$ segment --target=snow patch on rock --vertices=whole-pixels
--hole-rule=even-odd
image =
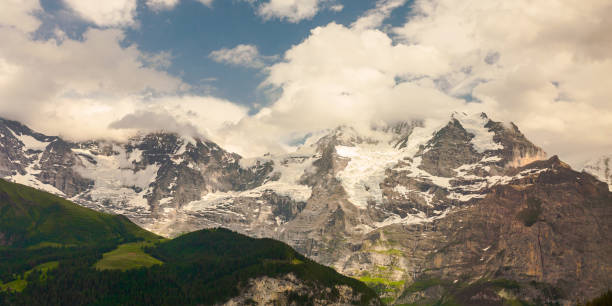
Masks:
[[[35,176],[42,171],[37,168],[39,168],[39,164],[42,154],[39,154],[38,159],[34,162],[29,165],[25,168],[25,174],[18,173],[14,175],[6,177],[4,178],[12,182],[28,186],[60,196],[65,196],[65,194],[54,186],[42,182]]]
[[[503,149],[503,146],[493,140],[495,134],[487,129],[485,126],[488,123],[489,119],[485,114],[477,114],[469,115],[465,113],[455,113],[452,117],[458,120],[466,131],[474,135],[474,137],[471,141],[475,150],[481,153],[488,151]]]
[[[126,203],[128,206],[148,208],[148,204],[144,196],[149,187],[149,185],[155,181],[159,169],[159,165],[148,165],[145,169],[136,170],[133,163],[141,159],[142,153],[139,149],[128,153],[121,146],[116,146],[112,149],[120,154],[107,156],[101,155],[93,155],[88,150],[80,149],[73,149],[73,152],[77,153],[81,161],[81,166],[76,166],[75,171],[84,177],[94,180],[94,188],[88,193],[93,201],[102,201],[111,199],[118,203]],[[90,157],[95,163],[90,162]],[[88,156],[89,158],[83,158],[82,156]]]
[[[343,187],[348,194],[349,201],[359,208],[365,210],[368,206],[368,202],[372,201],[378,203],[382,202],[382,192],[380,185],[385,178],[385,170],[397,163],[405,154],[403,150],[398,150],[389,146],[387,142],[380,142],[374,145],[368,144],[361,144],[353,147],[345,146],[336,146],[336,153],[340,156],[350,159],[345,169],[338,173],[338,177],[341,181]]]

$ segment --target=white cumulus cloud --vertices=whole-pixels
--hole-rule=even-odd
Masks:
[[[94,0],[63,0],[66,5],[84,19],[93,23],[99,26],[128,26],[134,24],[137,5],[137,0],[106,0],[102,1]]]
[[[135,45],[121,45],[125,34],[119,29],[90,29],[85,32],[82,40],[71,39],[59,32],[57,38],[33,39],[22,27],[0,26],[0,40],[4,42],[0,48],[0,116],[18,120],[48,134],[59,134],[71,139],[111,138],[120,139],[134,132],[128,119],[144,112],[172,116],[175,121],[194,126],[198,133],[213,135],[215,130],[229,124],[235,123],[247,114],[247,109],[224,100],[211,97],[192,96],[184,94],[188,86],[179,79],[163,71],[170,64],[171,56],[168,52],[154,53],[144,53]],[[22,16],[27,16],[31,8],[22,7]],[[178,131],[179,125],[160,128]],[[152,119],[159,118],[151,116],[151,123],[157,123]]]
[[[39,27],[41,23],[33,14],[36,12],[41,10],[40,4],[38,0],[3,0],[0,4],[0,26],[8,26],[27,32],[35,31]]]

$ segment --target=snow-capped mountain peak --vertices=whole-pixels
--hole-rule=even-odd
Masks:
[[[518,214],[526,189],[535,194],[538,190],[563,189],[563,203],[574,203],[573,199],[592,195],[605,198],[605,185],[589,175],[574,172],[557,158],[545,159],[546,154],[523,135],[515,124],[494,121],[484,114],[453,113],[446,121],[409,121],[370,127],[341,126],[331,130],[312,133],[295,152],[248,159],[227,151],[209,140],[162,132],[137,135],[125,142],[93,141],[74,143],[36,133],[18,123],[4,120],[0,121],[0,173],[3,178],[55,193],[96,210],[126,215],[140,225],[161,235],[174,236],[187,231],[222,226],[251,236],[275,238],[286,242],[304,254],[347,274],[357,276],[364,271],[376,271],[376,267],[393,262],[399,267],[385,276],[394,281],[412,279],[425,263],[421,258],[438,255],[448,237],[450,244],[460,238],[451,237],[456,231],[472,237],[477,234],[461,223],[479,210],[480,202],[496,209],[495,216],[504,216],[499,223],[511,229],[523,226],[507,216]],[[610,158],[602,158],[584,169],[610,182]],[[485,237],[481,250],[495,250],[490,238]],[[398,249],[413,257],[410,261],[398,254]],[[520,242],[506,249],[521,247]],[[516,237],[524,237],[524,232],[518,232]]]

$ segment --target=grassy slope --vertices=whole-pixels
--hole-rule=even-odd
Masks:
[[[143,239],[148,240],[160,238],[155,235],[137,226],[124,217],[97,212],[77,205],[59,197],[22,185],[8,182],[0,179],[0,245],[6,245],[18,247],[71,246],[87,244],[94,244],[111,241],[130,241]]]
[[[104,254],[102,259],[96,263],[94,267],[99,270],[125,270],[146,267],[150,267],[154,265],[162,265],[161,261],[151,256],[143,251],[143,247],[151,246],[151,242],[133,242],[119,245],[118,248],[110,252]]]
[[[0,281],[0,291],[4,291],[7,290],[19,292],[23,291],[27,285],[27,277],[32,273],[36,271],[40,272],[42,277],[46,277],[47,272],[58,267],[59,263],[58,261],[52,261],[38,265],[30,270],[26,271],[23,275],[18,275],[16,279],[5,284]]]

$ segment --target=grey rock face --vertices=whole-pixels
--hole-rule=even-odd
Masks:
[[[433,287],[439,286],[446,295],[453,294],[461,298],[462,286],[485,280],[507,279],[517,281],[510,291],[515,298],[534,301],[571,303],[576,300],[599,295],[604,288],[596,284],[605,284],[611,280],[607,272],[611,264],[604,259],[611,250],[612,240],[606,233],[612,224],[608,219],[611,213],[612,197],[604,184],[587,175],[574,171],[554,157],[547,161],[533,163],[517,171],[531,174],[513,180],[507,184],[494,186],[486,197],[477,204],[457,211],[426,226],[412,226],[408,228],[387,228],[384,241],[394,241],[396,248],[412,260],[406,268],[414,273],[415,282]],[[427,302],[428,296],[421,296],[422,290],[413,291],[408,285],[397,302]],[[498,300],[503,298],[497,294],[503,288],[484,282],[482,288],[471,288],[482,293],[492,290]],[[413,232],[412,238],[406,239],[405,231]]]
[[[91,188],[94,182],[90,179],[84,178],[73,169],[81,164],[79,159],[76,154],[72,151],[72,145],[60,139],[56,139],[47,146],[40,157],[39,166],[40,172],[37,176],[38,180],[45,184],[50,185],[60,190],[70,197],[81,193]]]
[[[453,118],[445,127],[435,133],[432,139],[424,146],[419,151],[416,156],[422,157],[422,163],[420,167],[432,175],[444,177],[452,177],[456,174],[454,170],[462,165],[477,163],[483,156],[477,152],[471,142],[475,135],[468,133],[457,119]]]

